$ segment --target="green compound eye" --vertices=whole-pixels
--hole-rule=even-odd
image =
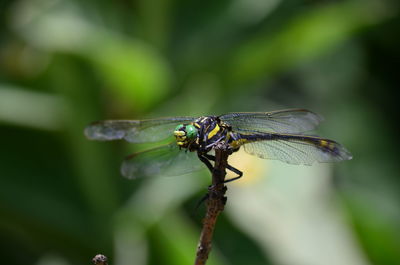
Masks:
[[[191,125],[186,125],[186,130],[185,128],[186,134],[186,136],[191,139],[195,138],[197,135],[198,130],[197,130],[195,126]]]
[[[179,131],[180,129],[184,127],[184,126],[185,125],[182,124],[178,125],[175,129],[175,131]]]

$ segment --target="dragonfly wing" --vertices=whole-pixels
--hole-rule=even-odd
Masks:
[[[131,179],[140,177],[157,176],[163,175],[167,176],[182,175],[204,168],[203,164],[199,160],[196,152],[191,152],[184,150],[180,150],[176,143],[170,143],[172,144],[163,145],[158,147],[133,154],[127,157],[123,162],[121,168],[121,172],[124,177]]]
[[[269,112],[250,112],[232,113],[220,116],[220,119],[232,126],[233,130],[240,132],[261,132],[268,133],[272,132],[279,133],[303,133],[315,129],[322,120],[322,117],[310,111],[303,109],[287,109],[289,110],[284,110]]]
[[[247,153],[266,159],[271,159],[280,160],[287,163],[292,164],[312,165],[315,162],[334,162],[352,159],[352,156],[346,148],[334,141],[317,137],[298,135],[274,135],[274,139],[250,141],[244,144],[244,149]]]
[[[105,141],[109,140],[124,139],[130,142],[136,143],[151,142],[159,141],[167,138],[173,135],[173,131],[176,125],[180,123],[190,122],[195,119],[192,117],[173,117],[171,118],[166,118],[142,120],[108,120],[95,122],[85,128],[85,134],[88,139],[95,140],[101,140]]]

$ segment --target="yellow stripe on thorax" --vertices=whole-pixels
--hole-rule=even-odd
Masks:
[[[210,139],[220,131],[220,128],[218,124],[216,124],[215,128],[209,133],[207,138]]]

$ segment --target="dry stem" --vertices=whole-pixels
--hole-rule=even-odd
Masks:
[[[215,148],[215,160],[214,169],[212,175],[212,184],[208,190],[208,196],[206,204],[207,208],[205,217],[203,220],[203,226],[197,250],[195,265],[205,265],[211,250],[211,244],[213,233],[217,219],[218,215],[223,211],[227,198],[224,196],[227,189],[224,183],[226,172],[227,160],[230,153],[225,146],[220,146]]]

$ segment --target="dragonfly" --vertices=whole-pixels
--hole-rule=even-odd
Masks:
[[[180,175],[204,168],[203,163],[212,173],[213,169],[212,161],[215,161],[214,149],[217,145],[222,143],[228,146],[233,153],[242,148],[249,154],[265,159],[279,160],[290,164],[303,165],[311,165],[317,162],[335,162],[353,159],[351,153],[342,145],[335,141],[310,134],[319,124],[323,120],[320,115],[305,109],[288,109],[268,112],[240,112],[224,114],[219,116],[183,117],[169,117],[140,120],[105,120],[95,122],[86,127],[85,132],[86,137],[91,140],[109,141],[122,139],[132,143],[160,142],[170,137],[172,142],[143,151],[135,153],[126,157],[121,166],[121,173],[124,177],[131,178],[159,175]],[[243,176],[243,172],[228,164],[227,169],[238,175],[226,181],[235,180]]]

